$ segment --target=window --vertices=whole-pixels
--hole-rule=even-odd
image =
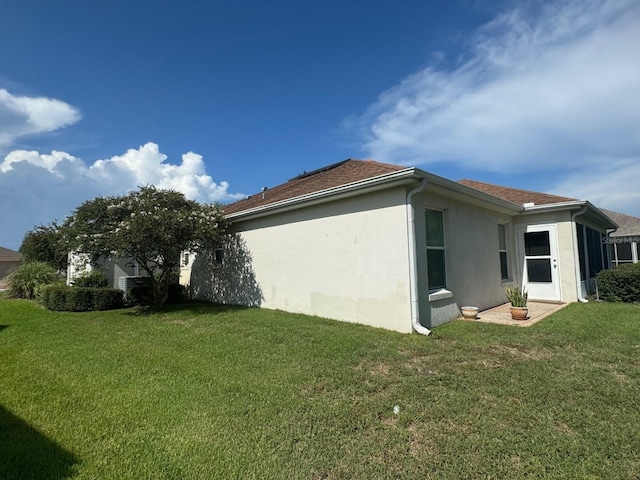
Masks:
[[[601,232],[584,225],[576,223],[578,245],[580,266],[581,280],[585,280],[589,278],[595,278],[598,273],[608,265],[608,260],[602,248],[603,244]]]
[[[429,290],[444,289],[446,285],[445,252],[443,211],[428,209],[425,212],[426,238],[427,262],[427,273]]]
[[[183,252],[182,257],[182,266],[188,266],[189,264],[189,252]]]
[[[603,268],[602,242],[601,233],[589,227],[586,227],[587,241],[587,251],[589,270],[589,278],[595,278],[598,272],[600,272]]]
[[[219,266],[223,264],[224,256],[224,250],[220,248],[214,251],[214,265]]]
[[[580,276],[582,281],[586,280],[587,276],[586,269],[586,261],[585,240],[584,227],[581,223],[576,223],[577,235],[578,246],[579,254],[580,272]]]
[[[612,254],[612,263],[617,266],[623,263],[633,263],[633,244],[628,242],[629,243],[615,243],[611,244]]]
[[[501,279],[504,281],[510,279],[508,265],[508,257],[506,235],[506,225],[500,224],[498,226],[499,254],[500,261]]]

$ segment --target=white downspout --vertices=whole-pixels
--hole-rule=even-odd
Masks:
[[[571,215],[571,222],[573,238],[574,260],[574,267],[576,279],[577,298],[579,302],[584,303],[588,303],[588,300],[582,296],[581,284],[580,267],[580,261],[578,243],[578,239],[576,221],[576,217],[585,213],[587,209],[587,205],[584,205],[580,211],[576,212]]]
[[[427,183],[427,179],[423,178],[419,186],[412,190],[407,195],[406,205],[407,219],[408,251],[409,259],[410,302],[412,327],[418,333],[428,336],[432,331],[420,324],[419,317],[418,290],[418,281],[417,252],[415,230],[415,215],[412,200],[413,196],[426,188]]]

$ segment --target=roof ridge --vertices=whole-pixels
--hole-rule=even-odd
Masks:
[[[388,164],[372,160],[364,160],[349,158],[348,159],[319,168],[299,175],[273,187],[263,189],[261,193],[253,194],[224,207],[225,214],[229,214],[309,194],[391,174],[411,168],[392,164]]]
[[[552,194],[545,192],[541,192],[534,190],[530,190],[512,187],[475,180],[469,179],[463,179],[458,181],[458,183],[469,182],[486,185],[492,187],[497,187],[520,192],[538,194],[549,195],[557,197],[566,198],[572,200],[577,200],[572,198],[560,195]]]
[[[350,157],[344,160],[328,165],[315,169],[309,172],[304,171],[304,172],[288,180],[288,181],[292,181],[305,178],[311,176],[331,170],[341,166],[349,162],[366,163],[370,164],[374,164],[383,167],[400,168],[409,168],[398,165],[381,162],[373,159],[359,159]]]
[[[522,194],[530,196],[532,195],[538,197],[542,196],[547,198],[550,201],[546,203],[559,203],[551,201],[553,199],[564,201],[576,201],[577,199],[560,195],[537,191],[505,186],[469,179],[463,179],[456,182],[464,185],[484,191],[492,195],[497,196],[495,192],[488,191],[488,189],[502,189],[503,191],[511,192],[515,194]],[[508,200],[513,202],[514,200],[510,198],[505,198]],[[514,203],[526,203],[518,201]],[[476,188],[472,185],[478,186]]]

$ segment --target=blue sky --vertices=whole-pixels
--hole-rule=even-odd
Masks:
[[[229,201],[280,183],[296,175],[347,158],[364,158],[419,167],[454,180],[467,178],[590,200],[599,206],[640,217],[640,28],[640,3],[635,0],[491,1],[271,1],[22,1],[3,5],[0,49],[0,246],[18,249],[25,232],[36,225],[62,219],[83,201],[99,195],[119,195],[146,183],[179,190],[200,201]]]

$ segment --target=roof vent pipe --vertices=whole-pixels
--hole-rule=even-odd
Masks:
[[[418,289],[418,281],[417,254],[415,230],[415,214],[412,200],[414,195],[423,191],[427,185],[427,179],[423,178],[419,186],[412,190],[407,195],[406,205],[407,219],[408,251],[409,259],[410,301],[412,328],[418,333],[427,336],[432,332],[420,323],[419,318]]]

